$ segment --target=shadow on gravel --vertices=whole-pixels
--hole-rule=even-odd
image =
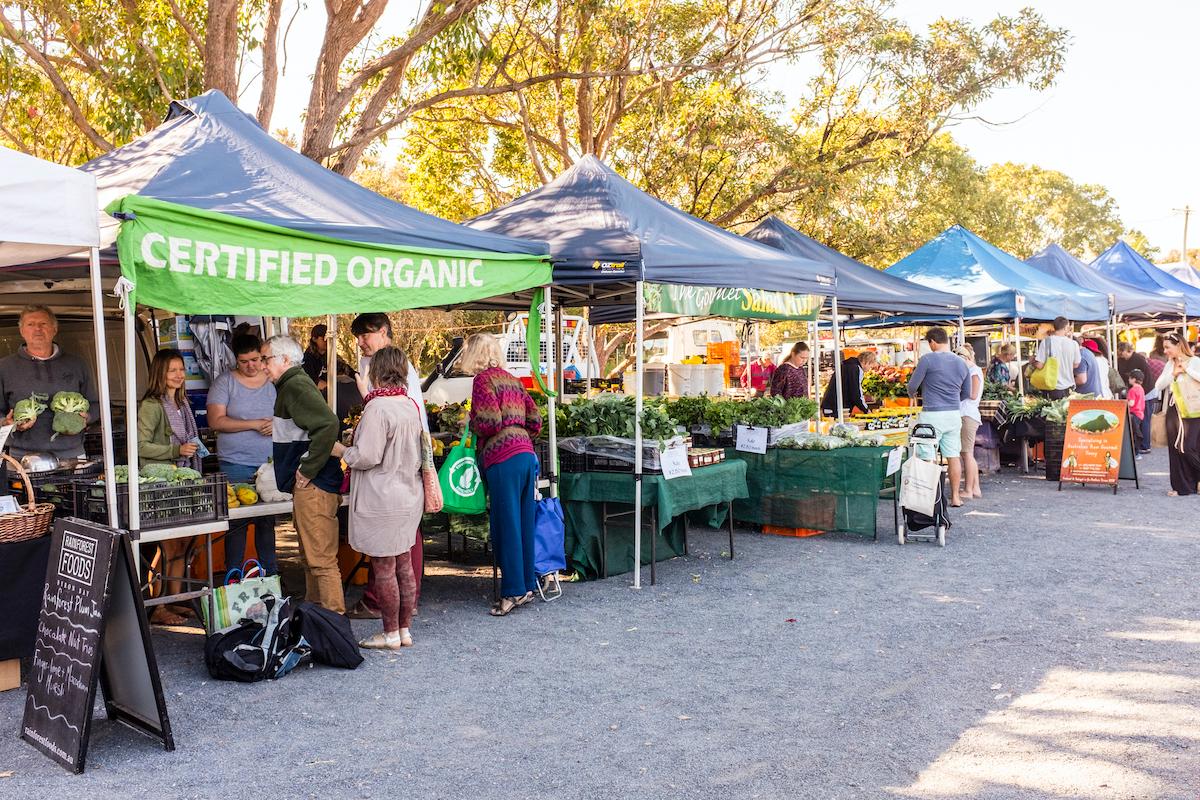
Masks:
[[[1190,797],[1195,790],[1193,752],[1200,744],[1200,679],[1193,673],[1150,671],[1132,663],[1111,672],[1052,667],[1036,688],[1013,699],[1006,708],[991,713],[967,730],[906,788],[892,787],[891,791],[901,796],[919,798],[972,798],[1021,791],[1035,795],[1090,799]],[[1111,638],[1154,642],[1184,651],[1161,653],[1164,663],[1195,664],[1195,645],[1200,644],[1200,621],[1149,617],[1135,630],[1110,632]]]

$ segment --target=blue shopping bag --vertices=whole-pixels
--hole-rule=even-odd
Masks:
[[[563,510],[559,499],[554,496],[538,500],[535,521],[534,547],[535,553],[535,570],[539,576],[566,569],[565,546],[565,527]]]

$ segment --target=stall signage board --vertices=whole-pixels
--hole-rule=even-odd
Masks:
[[[20,736],[54,761],[79,774],[85,768],[97,683],[102,687],[108,719],[120,721],[161,740],[167,750],[175,749],[140,591],[136,581],[128,534],[68,517],[55,522]]]
[[[693,317],[711,316],[742,319],[811,321],[816,319],[824,300],[824,296],[744,288],[713,287],[647,283],[645,287],[645,308],[647,312]]]
[[[755,427],[738,425],[736,429],[736,440],[735,447],[737,451],[761,454],[766,454],[769,429],[764,427]]]
[[[521,291],[552,282],[551,267],[547,256],[395,246],[342,240],[131,194],[112,203],[105,210],[122,219],[117,246],[123,276],[134,285],[135,302],[184,314],[238,314],[291,317],[449,306]]]
[[[1060,483],[1087,483],[1117,485],[1120,475],[1120,459],[1127,435],[1127,405],[1122,400],[1071,400],[1068,407]]]
[[[687,454],[687,449],[683,447],[672,447],[660,452],[660,465],[664,479],[669,480],[681,477],[691,476],[692,473]]]

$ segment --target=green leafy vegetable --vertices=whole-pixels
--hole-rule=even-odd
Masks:
[[[47,395],[34,393],[30,397],[15,403],[13,411],[13,422],[20,424],[35,421],[41,413],[47,409]]]

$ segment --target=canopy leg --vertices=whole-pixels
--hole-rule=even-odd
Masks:
[[[1014,332],[1017,358],[1016,362],[1018,365],[1018,388],[1021,395],[1025,395],[1024,378],[1024,369],[1021,360],[1021,346],[1020,319],[1019,317],[1014,320]]]
[[[838,302],[835,295],[832,299],[832,333],[834,349],[834,377],[835,395],[837,406],[837,420],[843,423],[845,419],[843,378],[842,373],[842,349],[841,345],[838,315]]]
[[[96,350],[99,409],[101,427],[105,493],[109,527],[118,528],[118,516],[116,482],[113,478],[115,471],[115,460],[112,415],[112,402],[107,353],[106,330],[103,307],[101,275],[98,248],[91,248],[89,252],[90,284],[93,318],[95,332],[94,341]]]
[[[642,547],[641,543],[642,523],[642,480],[643,476],[642,443],[643,434],[641,420],[643,408],[644,356],[644,282],[639,280],[636,285],[635,390],[635,453],[634,476],[634,553],[635,561],[633,586],[636,590],[641,588]]]

